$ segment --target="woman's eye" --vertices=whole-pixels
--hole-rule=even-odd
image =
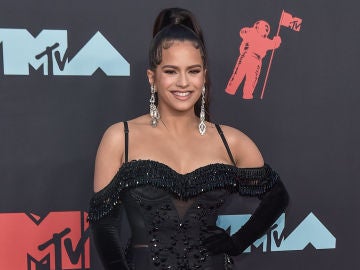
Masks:
[[[164,72],[167,74],[174,74],[177,72],[174,70],[165,70]]]
[[[193,74],[197,74],[201,72],[201,70],[199,69],[193,69],[195,70],[190,70],[190,73]]]

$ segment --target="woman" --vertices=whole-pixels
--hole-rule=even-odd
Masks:
[[[127,122],[114,124],[105,133],[100,144],[96,158],[94,182],[95,194],[90,203],[89,219],[97,248],[105,269],[191,269],[224,270],[228,264],[227,256],[239,254],[268,229],[282,212],[288,203],[288,195],[278,176],[269,166],[265,165],[259,150],[251,140],[241,132],[231,127],[215,125],[209,122],[207,112],[209,86],[207,72],[207,57],[201,31],[191,13],[182,9],[166,9],[159,14],[154,26],[154,37],[150,49],[150,67],[147,74],[151,90],[150,113]],[[228,194],[237,192],[241,195],[261,197],[261,202],[250,220],[237,232],[230,236],[223,230],[215,226],[219,207],[223,204]],[[130,241],[125,252],[121,244],[119,228],[123,209],[125,210],[131,229]]]

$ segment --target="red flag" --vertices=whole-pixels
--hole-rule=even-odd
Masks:
[[[283,11],[280,22],[280,25],[283,26],[290,28],[295,31],[300,31],[301,26],[302,22],[302,19],[300,18],[295,17],[289,13],[284,11]]]

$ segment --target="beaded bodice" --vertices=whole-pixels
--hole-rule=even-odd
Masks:
[[[124,205],[132,232],[132,245],[145,245],[150,248],[154,269],[202,269],[206,265],[214,265],[213,259],[201,245],[201,241],[207,236],[207,226],[215,226],[219,207],[224,203],[227,193],[238,193],[242,195],[256,196],[264,193],[272,187],[277,180],[277,174],[266,165],[260,168],[248,169],[240,169],[234,166],[225,164],[210,164],[199,168],[187,174],[180,174],[164,164],[150,160],[135,160],[123,164],[109,185],[99,192],[95,194],[90,203],[89,221],[95,223],[116,210],[119,205]]]
[[[178,199],[186,201],[197,196],[202,193],[208,192],[217,189],[225,189],[233,193],[237,192],[244,196],[255,196],[260,195],[269,190],[278,179],[278,174],[265,164],[263,167],[242,169],[231,165],[218,163],[206,165],[186,174],[182,174],[178,173],[165,164],[151,160],[134,160],[123,164],[112,180],[109,185],[94,195],[90,202],[89,217],[89,221],[95,221],[111,212],[114,207],[121,202],[121,193],[126,190],[141,186],[147,185],[164,190],[168,192]]]

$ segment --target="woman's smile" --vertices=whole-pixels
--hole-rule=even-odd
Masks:
[[[200,51],[198,48],[194,47],[194,44],[188,41],[176,41],[168,48],[162,50],[162,61],[154,71],[148,71],[150,84],[154,85],[157,91],[158,97],[158,107],[161,115],[162,114],[170,110],[194,113],[194,104],[199,100],[205,81],[205,71]]]
[[[191,94],[192,94],[192,91],[171,91],[171,92],[175,97],[176,98],[180,100],[185,100],[189,99]]]

